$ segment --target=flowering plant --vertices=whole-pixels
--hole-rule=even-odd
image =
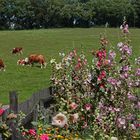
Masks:
[[[113,47],[107,54],[106,47],[108,47],[109,42],[105,36],[101,37],[99,50],[95,51],[92,51],[93,57],[92,66],[89,65],[85,56],[83,53],[78,55],[76,50],[72,51],[67,55],[61,53],[62,61],[58,63],[54,60],[51,60],[52,68],[52,75],[51,79],[55,90],[55,94],[54,95],[58,109],[58,111],[64,114],[66,120],[65,125],[60,121],[59,127],[63,128],[64,130],[68,129],[71,133],[75,132],[81,135],[88,134],[93,138],[98,139],[111,138],[112,135],[118,139],[132,138],[136,137],[140,137],[140,135],[138,132],[140,128],[140,117],[139,113],[140,107],[140,99],[138,93],[138,89],[140,86],[140,82],[139,78],[140,74],[140,67],[136,68],[136,65],[134,66],[131,65],[130,58],[132,54],[132,48],[131,43],[129,39],[129,34],[128,25],[125,20],[121,28],[123,36],[122,41],[117,44],[118,49],[120,53],[120,59],[118,63],[116,60],[116,54]],[[137,58],[136,60],[137,67],[140,63],[140,58]],[[57,122],[55,125],[58,126]]]
[[[2,115],[4,114],[5,110],[3,108],[2,104],[0,104],[0,133],[4,135],[3,136],[5,139],[11,136],[11,131],[9,127],[6,122],[7,121],[2,121]]]

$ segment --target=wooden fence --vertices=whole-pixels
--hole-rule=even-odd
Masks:
[[[42,107],[44,104],[44,103],[48,105],[47,106],[48,109],[45,110],[50,110],[51,108],[52,112],[50,113],[54,112],[52,105],[50,109],[50,105],[52,102],[52,100],[53,88],[51,87],[48,88],[44,89],[38,92],[33,94],[29,99],[22,103],[18,104],[18,96],[16,92],[14,91],[9,93],[9,99],[10,101],[9,108],[5,110],[5,112],[2,119],[4,120],[6,119],[8,114],[12,112],[16,114],[18,114],[20,111],[24,113],[26,116],[22,122],[24,126],[25,125],[32,121],[35,121],[37,118],[37,108],[36,108],[39,103]],[[22,136],[18,135],[16,129],[15,123],[11,121],[10,124],[10,126],[12,130],[12,135],[11,140],[23,140]],[[0,140],[3,140],[2,137],[1,133],[0,136]]]

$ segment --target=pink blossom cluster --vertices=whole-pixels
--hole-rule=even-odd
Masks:
[[[126,21],[124,21],[122,25],[121,24],[120,28],[124,34],[128,34],[129,32],[128,27],[129,29],[129,27]]]
[[[109,53],[108,59],[111,61],[113,61],[115,59],[116,55],[116,53],[114,51],[110,50]]]
[[[119,49],[119,50],[122,54],[123,55],[129,55],[129,57],[132,53],[132,49],[127,45],[129,44],[125,44],[121,42],[120,41],[117,45]]]
[[[1,108],[0,109],[0,116],[2,116],[5,110]]]

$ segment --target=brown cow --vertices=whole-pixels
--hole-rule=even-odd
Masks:
[[[31,54],[31,56],[30,54],[28,58],[25,58],[27,63],[30,65],[33,65],[35,63],[39,63],[41,66],[42,69],[44,65],[44,69],[46,66],[46,62],[44,56],[39,54]]]
[[[17,47],[12,49],[12,54],[22,54],[23,52],[23,48],[21,47]]]
[[[5,67],[4,63],[2,59],[0,59],[0,72],[1,70],[5,71]]]

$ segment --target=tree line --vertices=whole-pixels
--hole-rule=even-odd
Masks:
[[[0,29],[29,29],[40,28],[63,27],[79,27],[102,26],[106,24],[107,24],[111,27],[116,27],[120,25],[122,21],[124,16],[128,19],[127,20],[132,27],[140,27],[140,0],[0,0]]]

